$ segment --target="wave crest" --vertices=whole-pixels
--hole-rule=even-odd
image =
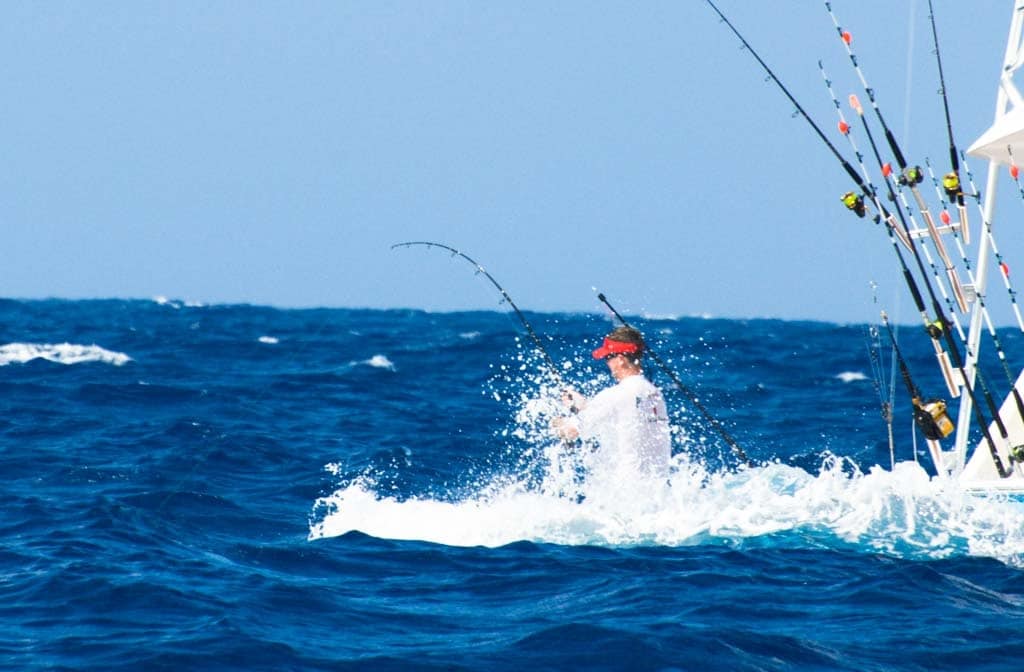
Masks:
[[[41,359],[52,362],[69,365],[92,362],[97,362],[119,366],[133,360],[129,356],[123,353],[108,350],[96,345],[83,345],[67,343],[55,344],[11,343],[0,346],[0,366],[12,364],[23,364],[36,359]]]

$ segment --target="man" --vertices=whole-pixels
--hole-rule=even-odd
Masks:
[[[668,475],[671,447],[671,438],[665,402],[661,393],[643,374],[642,359],[646,347],[641,333],[631,327],[619,327],[612,331],[592,354],[594,358],[604,360],[617,384],[588,399],[573,390],[565,394],[565,402],[576,411],[574,415],[556,420],[552,427],[562,439],[596,441],[597,448],[588,466],[592,474],[614,479],[659,477],[663,478]]]

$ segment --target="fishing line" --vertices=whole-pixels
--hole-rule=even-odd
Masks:
[[[680,391],[684,393],[710,424],[743,462],[752,467],[753,465],[744,451],[726,430],[720,421],[715,418],[703,405],[695,393],[686,386],[649,345],[646,346],[647,351],[658,365],[672,381]],[[598,293],[597,297],[625,327],[635,329],[610,303],[603,293]]]
[[[565,384],[554,361],[549,354],[542,341],[525,316],[512,299],[508,293],[482,265],[464,253],[450,246],[441,243],[426,241],[409,241],[392,245],[390,249],[418,246],[437,248],[446,250],[454,256],[458,256],[472,265],[476,270],[477,274],[482,274],[498,291],[502,295],[503,302],[510,306],[520,321],[542,356],[551,374],[561,386]]]

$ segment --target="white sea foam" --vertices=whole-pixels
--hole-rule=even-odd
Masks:
[[[160,295],[153,297],[153,301],[159,305],[164,306],[168,306],[175,309],[181,309],[182,305],[180,302],[172,300],[165,296]]]
[[[355,530],[382,538],[426,541],[455,546],[498,546],[522,540],[569,545],[627,545],[764,544],[794,546],[852,546],[900,557],[940,558],[966,554],[996,558],[1011,565],[1024,566],[1024,528],[1019,524],[1024,506],[1020,502],[980,499],[957,489],[953,483],[932,478],[914,462],[899,463],[892,472],[876,467],[864,474],[831,457],[816,475],[792,466],[774,464],[712,475],[680,459],[671,484],[644,483],[618,484],[614,493],[583,490],[584,500],[551,487],[558,474],[542,488],[528,488],[518,483],[496,483],[475,497],[453,502],[426,498],[401,500],[376,492],[371,482],[358,480],[317,501],[318,521],[311,523],[309,539],[337,536]]]
[[[168,306],[175,309],[188,308],[203,308],[207,306],[204,302],[192,300],[174,300],[162,295],[157,295],[152,298],[153,301],[159,305]]]
[[[499,546],[519,541],[573,545],[635,546],[640,545],[722,545],[853,548],[900,557],[931,559],[967,555],[991,557],[1024,568],[1024,503],[976,497],[959,489],[954,481],[933,478],[916,462],[899,463],[891,472],[875,466],[865,473],[844,459],[826,455],[817,473],[779,463],[713,473],[682,455],[676,456],[670,482],[638,481],[628,478],[580,479],[578,455],[550,438],[549,420],[563,411],[558,387],[538,379],[531,382],[532,393],[509,401],[515,422],[500,438],[523,444],[522,473],[500,476],[481,486],[477,476],[438,496],[401,498],[377,482],[374,472],[354,477],[332,464],[333,474],[343,481],[336,492],[315,501],[308,538],[317,539],[358,531],[381,538],[425,541],[455,546]],[[706,446],[689,438],[683,428],[675,427],[677,443],[699,455]],[[509,375],[509,365],[496,368],[496,377]],[[584,394],[593,393],[585,384],[579,387]]]
[[[368,360],[365,360],[363,363],[372,367],[390,370],[395,370],[395,365],[384,355],[380,354],[376,354]]]
[[[11,343],[0,346],[0,366],[18,363],[24,363],[36,359],[42,359],[53,362],[69,365],[90,362],[98,362],[120,366],[132,360],[129,356],[123,353],[110,351],[96,345],[81,345],[66,343],[54,344]]]
[[[861,372],[845,371],[836,375],[835,377],[845,383],[850,383],[850,382],[866,380],[867,376]]]
[[[265,336],[259,336],[258,341],[259,343],[268,344],[279,344],[279,339],[275,337],[263,335]]]
[[[459,334],[459,337],[465,340],[470,340],[470,341],[478,339],[481,336],[481,332],[477,331],[470,331],[468,332],[463,332]]]

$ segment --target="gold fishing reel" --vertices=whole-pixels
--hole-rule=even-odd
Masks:
[[[946,403],[938,398],[924,401],[916,398],[912,400],[914,408],[914,419],[926,439],[937,441],[947,437],[955,431],[955,424],[948,415]]]

